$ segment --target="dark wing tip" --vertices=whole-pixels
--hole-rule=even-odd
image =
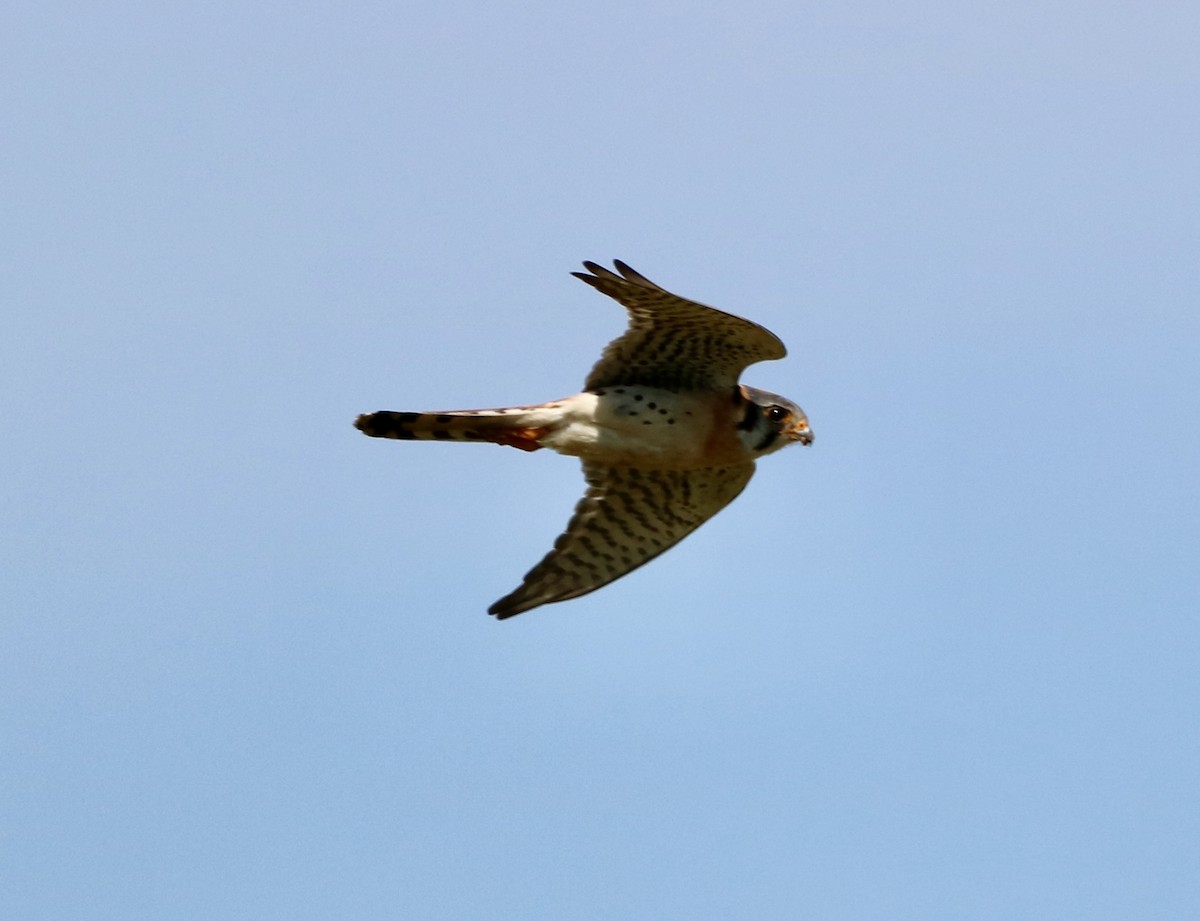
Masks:
[[[597,282],[606,281],[621,283],[629,283],[656,290],[662,290],[660,287],[619,259],[614,259],[613,263],[619,274],[595,262],[588,260],[583,261],[583,266],[593,274],[589,275],[579,272],[572,272],[571,274],[597,288]]]
[[[596,277],[616,280],[620,281],[620,276],[616,275],[612,271],[601,265],[592,261],[586,260],[581,264]],[[578,276],[582,273],[572,273]]]
[[[487,609],[487,613],[499,620],[504,620],[522,613],[538,605],[536,604],[522,604],[518,597],[521,590],[519,589],[496,601]]]
[[[614,259],[614,265],[623,277],[629,281],[653,288],[659,287],[640,273],[633,269],[627,264],[619,260]]]

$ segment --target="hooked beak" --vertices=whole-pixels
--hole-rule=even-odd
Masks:
[[[787,431],[786,435],[793,440],[797,441],[806,446],[810,445],[813,441],[814,436],[807,420],[800,420]]]

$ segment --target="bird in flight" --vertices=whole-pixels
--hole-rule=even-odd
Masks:
[[[577,395],[541,404],[506,408],[431,412],[382,411],[358,416],[354,426],[368,436],[394,439],[491,442],[530,451],[546,448],[581,459],[588,489],[552,550],[525,575],[522,585],[490,606],[488,613],[504,620],[542,605],[580,597],[618,579],[672,547],[731,502],[750,480],[757,459],[794,443],[811,444],[813,437],[805,412],[786,398],[739,384],[739,376],[750,363],[784,358],[787,350],[776,336],[758,324],[670,293],[617,260],[615,273],[593,262],[582,263],[589,273],[571,273],[624,306],[631,317],[627,330],[607,346]]]

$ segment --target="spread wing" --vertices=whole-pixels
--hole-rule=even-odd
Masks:
[[[753,474],[754,464],[687,470],[650,470],[583,463],[588,488],[563,534],[557,539],[553,550],[525,576],[522,586],[490,606],[489,613],[502,620],[544,604],[575,598],[599,588],[636,569],[679,542],[732,501],[741,492]]]
[[[620,275],[592,262],[582,263],[592,274],[577,272],[572,274],[625,306],[631,316],[628,331],[609,344],[586,380],[585,389],[592,390],[609,386],[635,384],[681,390],[731,389],[747,366],[759,361],[785,358],[785,346],[773,333],[750,321],[669,293],[618,260],[613,262]]]

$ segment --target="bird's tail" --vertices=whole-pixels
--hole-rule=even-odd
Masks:
[[[404,440],[430,440],[487,442],[516,447],[530,452],[541,447],[540,440],[548,431],[547,427],[537,425],[536,412],[541,407],[511,407],[511,408],[433,412],[406,412],[382,411],[358,416],[354,423],[356,428],[368,436]]]

